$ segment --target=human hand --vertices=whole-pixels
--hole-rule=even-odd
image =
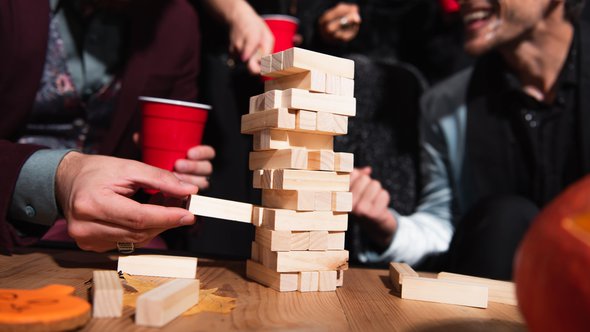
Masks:
[[[340,42],[345,43],[350,41],[356,37],[359,31],[361,22],[358,5],[354,4],[346,3],[341,2],[325,12],[319,19],[319,32],[323,39],[328,42]]]
[[[232,10],[233,14],[229,16],[230,38],[230,52],[238,55],[242,61],[246,62],[249,72],[253,74],[259,74],[261,69],[260,66],[260,60],[262,56],[270,54],[272,52],[274,44],[274,36],[264,21],[246,1],[232,1],[236,4]]]
[[[187,155],[187,159],[180,159],[175,162],[174,169],[178,178],[184,182],[196,185],[201,189],[207,189],[209,186],[209,182],[208,178],[212,172],[212,166],[211,161],[215,156],[215,151],[211,146],[203,145],[195,146],[188,150]]]
[[[355,168],[351,174],[351,191],[353,195],[353,206],[352,213],[359,217],[361,226],[376,244],[384,248],[388,247],[397,228],[397,223],[395,218],[388,208],[390,201],[390,196],[388,192],[383,189],[379,181],[375,180],[370,177],[371,171],[371,167]]]
[[[76,242],[81,249],[102,252],[115,248],[117,242],[132,242],[137,247],[143,246],[164,230],[194,223],[196,218],[186,209],[175,207],[169,207],[147,204],[141,204],[129,198],[140,188],[156,189],[165,194],[176,197],[184,197],[195,193],[199,190],[195,185],[184,182],[170,172],[135,161],[103,156],[92,156],[70,151],[64,158],[58,167],[56,175],[56,199],[68,223],[68,233]]]

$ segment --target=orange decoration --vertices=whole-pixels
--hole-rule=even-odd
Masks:
[[[515,262],[515,279],[519,305],[531,331],[587,331],[590,327],[590,281],[589,277],[590,263],[590,177],[586,177],[569,188],[542,211],[536,219],[524,239]]]
[[[41,330],[46,331],[69,330],[84,325],[90,318],[90,306],[88,302],[78,297],[72,295],[75,289],[71,286],[59,285],[49,285],[42,288],[33,290],[13,289],[0,289],[0,330],[21,331],[35,331]]]

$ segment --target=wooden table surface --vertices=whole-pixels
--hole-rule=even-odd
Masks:
[[[353,267],[344,273],[344,286],[335,292],[291,293],[280,293],[245,279],[245,261],[224,261],[200,259],[198,263],[198,277],[201,281],[201,288],[220,288],[216,294],[236,298],[236,308],[229,314],[205,313],[179,318],[159,330],[166,331],[216,331],[251,330],[347,331],[520,331],[526,328],[516,306],[490,302],[488,309],[482,309],[401,299],[391,288],[387,270]],[[0,256],[0,288],[12,288],[33,289],[54,283],[70,285],[76,287],[76,295],[88,299],[89,280],[94,269],[116,269],[116,258],[111,254],[100,254],[68,250],[30,249],[19,249],[11,256]],[[118,331],[125,330],[152,331],[156,329],[137,327],[132,320],[133,310],[128,308],[121,319],[92,319],[82,331]]]

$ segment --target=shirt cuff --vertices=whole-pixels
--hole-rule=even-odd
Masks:
[[[58,166],[65,155],[74,150],[55,150],[47,149],[35,152],[26,161],[21,169],[13,194],[9,212],[9,218],[12,219],[48,226],[52,225],[59,215],[59,211],[55,197],[55,177]]]

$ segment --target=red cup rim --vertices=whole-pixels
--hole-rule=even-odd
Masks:
[[[295,17],[287,15],[277,14],[270,14],[266,15],[261,15],[261,17],[265,20],[283,20],[292,22],[296,24],[299,24],[299,19]]]
[[[199,108],[207,110],[211,110],[213,108],[209,105],[182,101],[161,98],[142,96],[141,95],[138,99],[141,101],[154,102],[162,103],[180,106],[184,106],[196,108]]]

